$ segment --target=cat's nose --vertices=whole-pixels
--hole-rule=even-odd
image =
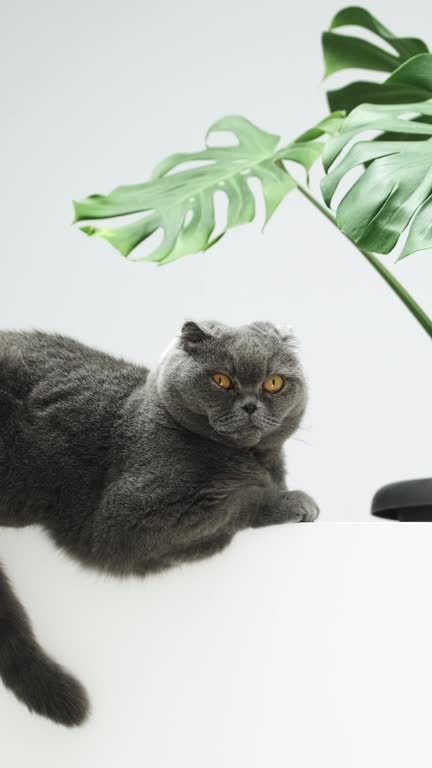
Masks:
[[[254,402],[248,402],[241,406],[243,410],[247,412],[248,414],[252,414],[257,408],[257,404]]]

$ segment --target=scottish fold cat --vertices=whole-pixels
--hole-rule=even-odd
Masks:
[[[59,547],[86,566],[112,574],[144,576],[184,562],[198,560],[223,550],[239,530],[294,521],[313,521],[317,515],[317,504],[302,491],[287,491],[282,447],[299,426],[306,404],[306,385],[292,334],[262,321],[235,329],[216,322],[187,322],[154,371],[94,350],[65,337],[41,333],[0,332],[0,526],[41,525]],[[84,688],[69,673],[45,654],[34,635],[28,618],[0,568],[0,675],[5,683],[30,709],[66,725],[77,725],[86,718],[89,703]]]

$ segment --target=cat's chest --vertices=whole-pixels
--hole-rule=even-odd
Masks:
[[[139,475],[148,492],[163,495],[173,504],[177,501],[204,498],[222,502],[245,487],[263,487],[272,482],[271,472],[268,466],[257,453],[251,450],[241,450],[185,433],[160,429],[152,434],[147,433],[147,439],[140,442],[140,447],[134,446],[127,463],[134,465],[135,474]]]
[[[215,503],[224,501],[231,496],[236,494],[244,488],[255,487],[264,487],[271,483],[271,476],[267,467],[263,466],[252,453],[243,453],[216,448],[206,446],[192,450],[189,455],[183,454],[180,464],[174,471],[171,467],[170,474],[171,478],[178,481],[190,491],[213,499]]]

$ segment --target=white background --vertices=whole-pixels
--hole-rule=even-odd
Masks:
[[[108,192],[116,184],[143,181],[161,158],[175,151],[200,149],[208,125],[225,114],[240,113],[289,141],[326,114],[319,35],[341,4],[330,2],[313,2],[220,0],[210,5],[200,0],[116,2],[77,0],[73,3],[17,1],[8,5],[1,29],[2,141],[0,146],[2,234],[0,327],[38,328],[62,332],[109,351],[153,365],[186,318],[214,318],[234,324],[260,319],[291,321],[299,336],[311,391],[310,408],[301,431],[289,447],[291,483],[314,494],[322,507],[322,519],[366,519],[374,490],[385,482],[430,474],[430,456],[432,363],[429,338],[360,255],[320,214],[294,192],[288,196],[262,236],[259,223],[233,231],[212,250],[161,268],[150,264],[127,264],[107,242],[89,239],[71,226],[71,201],[96,192]],[[431,4],[415,0],[394,10],[393,2],[374,2],[371,8],[400,34],[425,35],[432,29]],[[394,267],[397,275],[426,309],[432,313],[432,253],[422,251]]]
[[[57,330],[103,349],[153,366],[185,318],[216,318],[234,324],[260,319],[291,321],[299,335],[312,398],[303,429],[288,447],[291,482],[315,495],[322,508],[322,520],[367,520],[372,494],[384,482],[430,474],[431,392],[432,376],[430,340],[356,250],[295,192],[287,198],[262,236],[258,222],[233,232],[207,254],[189,257],[165,268],[125,262],[106,242],[88,239],[71,226],[71,199],[146,179],[156,162],[173,151],[200,149],[207,126],[225,114],[240,113],[288,141],[326,114],[319,36],[341,4],[333,2],[202,0],[33,2],[16,0],[3,9],[0,36],[2,121],[0,149],[2,221],[0,327]],[[105,581],[63,560],[37,531],[2,533],[1,554],[47,648],[81,675],[92,695],[95,716],[84,730],[70,733],[29,715],[0,688],[2,756],[8,766],[117,766],[237,768],[343,766],[430,766],[430,675],[427,665],[432,637],[427,611],[430,574],[430,535],[424,527],[329,525],[244,533],[222,557],[142,583]],[[370,3],[371,9],[400,34],[432,35],[431,4],[417,0],[396,7],[388,0]],[[395,266],[395,273],[430,313],[432,256],[424,251]]]

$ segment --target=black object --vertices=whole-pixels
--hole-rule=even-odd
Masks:
[[[393,483],[385,486],[376,493],[372,502],[372,515],[383,518],[405,522],[424,521],[432,521],[432,478],[411,480]]]

